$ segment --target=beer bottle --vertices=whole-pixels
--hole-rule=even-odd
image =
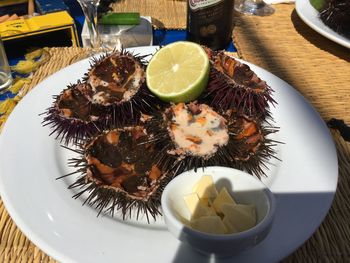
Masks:
[[[207,46],[215,50],[224,49],[230,43],[233,26],[233,0],[188,0],[187,5],[187,40],[195,42]]]

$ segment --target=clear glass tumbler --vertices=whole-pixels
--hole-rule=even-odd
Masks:
[[[0,36],[0,92],[4,91],[6,89],[11,85],[13,80],[12,78],[11,71],[2,41]]]
[[[267,4],[262,0],[235,0],[234,7],[235,10],[241,13],[258,16],[268,16],[273,14],[275,10],[274,9],[274,8]]]
[[[98,22],[97,11],[100,1],[101,0],[77,0],[80,5],[85,16],[90,36],[90,40],[91,46],[92,48],[97,50],[101,49],[101,41],[98,29]]]

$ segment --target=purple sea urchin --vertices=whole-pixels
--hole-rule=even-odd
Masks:
[[[235,116],[232,112],[224,117],[217,113],[207,105],[203,104],[191,103],[188,104],[180,103],[167,108],[162,115],[154,117],[147,121],[145,125],[148,133],[150,134],[149,141],[155,144],[155,148],[158,153],[155,157],[158,166],[167,171],[172,171],[176,174],[180,173],[185,170],[194,169],[202,167],[219,165],[242,169],[254,174],[260,178],[264,173],[262,167],[275,154],[272,148],[275,142],[266,138],[268,134],[276,131],[276,129],[270,128],[265,128],[258,122],[243,116]]]
[[[81,175],[69,188],[71,189],[76,188],[80,189],[78,193],[73,196],[77,198],[85,193],[89,194],[84,203],[94,206],[100,212],[108,212],[113,215],[115,210],[121,211],[123,218],[131,215],[131,210],[136,209],[138,218],[140,212],[145,214],[149,221],[149,214],[155,219],[160,213],[159,209],[160,205],[160,196],[166,184],[171,178],[167,173],[162,172],[152,160],[154,150],[153,145],[146,143],[148,136],[142,126],[122,128],[106,131],[91,139],[77,151],[82,155],[70,162],[79,169],[72,174],[81,173]]]
[[[88,98],[93,104],[102,105],[108,108],[109,113],[112,117],[111,127],[121,127],[127,125],[136,125],[141,113],[146,113],[152,110],[156,106],[158,101],[154,95],[152,95],[146,86],[145,79],[145,65],[144,56],[136,56],[127,51],[123,50],[101,56],[99,59],[94,59],[91,64],[91,68],[84,78],[87,83],[91,85],[92,93],[88,94]]]
[[[63,90],[61,94],[55,97],[55,100],[52,107],[51,107],[43,114],[47,115],[44,117],[43,124],[45,126],[49,125],[53,130],[50,135],[52,134],[56,134],[56,138],[58,138],[66,144],[70,142],[75,142],[94,135],[99,131],[104,129],[108,121],[108,117],[104,112],[104,107],[92,104],[91,102],[87,100],[84,94],[90,89],[87,84],[78,82],[77,84],[70,85],[67,89]]]
[[[145,64],[142,58],[135,56],[125,51],[107,54],[93,61],[91,67],[84,78],[84,82],[73,85],[57,96],[53,107],[48,110],[43,125],[51,125],[65,143],[75,142],[78,148],[75,152],[81,155],[69,161],[74,169],[73,173],[61,177],[76,175],[75,181],[68,187],[75,192],[74,197],[85,199],[84,203],[97,209],[99,213],[120,213],[124,220],[135,213],[137,218],[141,214],[146,216],[148,220],[160,214],[160,198],[165,185],[176,175],[186,170],[210,166],[225,166],[244,170],[258,177],[264,176],[268,161],[275,156],[275,141],[269,139],[269,134],[278,131],[275,127],[265,126],[264,118],[269,115],[269,103],[273,104],[272,90],[245,65],[228,57],[222,53],[210,53],[212,71],[207,89],[200,99],[200,103],[195,102],[171,104],[161,102],[150,93],[145,83]]]
[[[254,117],[258,116],[262,118],[270,115],[269,110],[269,103],[274,104],[275,102],[272,96],[272,89],[251,70],[248,65],[244,64],[222,52],[215,52],[209,49],[206,49],[211,62],[210,76],[207,88],[202,97],[202,101],[206,102],[217,110],[224,112],[229,109],[234,109],[240,115],[244,115]]]
[[[320,13],[320,17],[323,22],[328,26],[338,33],[350,38],[350,0],[326,0],[323,8]]]
[[[278,142],[268,138],[269,135],[278,131],[278,128],[264,126],[261,121],[253,118],[242,115],[240,116],[236,115],[233,111],[225,113],[228,120],[228,127],[230,135],[232,138],[230,147],[234,160],[234,168],[247,171],[247,172],[256,175],[259,179],[264,173],[263,168],[268,168],[266,165],[272,157],[277,159],[274,148]]]

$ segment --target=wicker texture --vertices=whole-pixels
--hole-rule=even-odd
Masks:
[[[240,52],[241,57],[270,71],[290,83],[302,93],[317,108],[325,120],[334,117],[345,119],[349,123],[349,106],[344,102],[349,101],[349,95],[345,93],[349,86],[349,51],[325,39],[309,29],[296,16],[292,6],[277,5],[276,14],[270,17],[261,18],[251,17],[238,17],[234,31],[234,40]],[[341,138],[338,133],[333,132],[333,136],[337,148],[339,164],[339,179],[337,192],[331,209],[325,220],[315,234],[300,248],[285,260],[285,262],[350,262],[350,226],[349,222],[350,214],[350,145]],[[15,225],[0,200],[0,262],[56,262],[31,243],[20,231]],[[78,48],[49,48],[49,60],[35,72],[32,83],[27,86],[22,92],[23,96],[38,83],[58,70],[83,58],[90,54],[90,50]],[[180,22],[171,21],[171,16],[178,16],[179,21],[184,19],[185,13],[175,14],[180,10],[179,6],[185,3],[182,1],[149,1],[139,0],[137,5],[140,9],[142,15],[150,15],[163,20],[163,25],[181,28]],[[126,8],[132,0],[123,2]],[[172,5],[178,7],[174,10],[169,10]],[[162,12],[164,17],[160,17]]]
[[[11,262],[21,262],[25,263],[30,262],[50,263],[57,262],[44,253],[25,237],[13,222],[0,199],[0,262],[4,263]],[[23,87],[20,96],[24,96],[34,87],[40,82],[57,71],[65,67],[90,55],[91,51],[90,49],[76,48],[69,47],[71,48],[49,48],[46,60],[48,61],[38,68],[35,72],[31,83]]]
[[[186,16],[187,0],[159,0],[155,1],[145,0],[121,0],[111,5],[112,10],[116,12],[139,12],[143,16],[150,16],[152,19],[152,23],[155,28],[180,29],[186,29]]]
[[[344,119],[346,123],[350,124],[350,91],[349,87],[350,79],[350,50],[331,41],[317,33],[305,24],[298,16],[294,9],[294,5],[277,5],[275,15],[268,17],[241,16],[236,18],[236,25],[233,32],[234,42],[237,48],[240,57],[269,71],[287,82],[297,89],[318,111],[325,120],[332,118]]]

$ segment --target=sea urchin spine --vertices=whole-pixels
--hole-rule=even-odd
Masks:
[[[160,197],[164,187],[171,178],[170,174],[165,173],[152,161],[153,147],[151,144],[143,143],[147,138],[145,131],[141,126],[123,128],[106,131],[90,140],[85,145],[81,145],[79,152],[81,156],[71,160],[71,165],[77,169],[73,174],[77,173],[81,174],[69,188],[72,189],[80,189],[78,193],[74,195],[75,199],[81,196],[85,193],[88,195],[84,203],[94,206],[100,213],[105,212],[113,215],[116,209],[121,212],[123,219],[131,215],[133,210],[136,210],[136,216],[138,219],[140,213],[146,215],[148,222],[150,214],[155,220],[157,215],[160,215]]]
[[[104,129],[108,120],[108,115],[105,114],[104,108],[98,105],[94,105],[86,99],[84,93],[88,92],[89,88],[87,84],[78,82],[77,84],[70,85],[67,89],[63,90],[61,94],[54,97],[55,100],[52,107],[51,107],[44,113],[45,115],[43,122],[44,126],[50,126],[53,130],[50,135],[52,134],[56,134],[56,139],[59,139],[66,144],[73,142],[75,143],[86,138],[91,136]]]
[[[171,106],[160,116],[155,116],[146,121],[145,126],[149,135],[149,141],[155,144],[155,151],[159,153],[155,157],[158,166],[167,171],[171,171],[176,175],[186,170],[195,169],[208,166],[226,166],[248,171],[260,178],[264,173],[262,168],[269,159],[274,156],[274,142],[265,137],[276,130],[263,128],[260,123],[245,117],[238,117],[232,113],[230,115],[222,116],[205,104],[190,103],[188,104],[180,103]]]
[[[338,33],[350,38],[350,1],[348,0],[326,0],[324,6],[324,7],[320,13],[320,17],[323,22],[328,26]]]
[[[224,112],[229,109],[233,109],[240,115],[251,116],[265,118],[266,116],[270,116],[269,109],[269,104],[274,104],[276,103],[272,96],[273,90],[250,69],[249,66],[227,55],[223,52],[216,52],[206,49],[211,62],[210,76],[207,88],[202,97],[202,101],[209,104],[217,110]]]
[[[112,116],[111,120],[110,127],[122,127],[126,125],[137,125],[141,113],[147,113],[153,110],[157,103],[157,99],[147,88],[145,80],[145,62],[142,56],[136,56],[125,50],[117,51],[104,55],[99,58],[92,61],[90,69],[83,79],[92,86],[92,93],[88,98],[93,104],[102,105],[108,108],[108,112]]]

